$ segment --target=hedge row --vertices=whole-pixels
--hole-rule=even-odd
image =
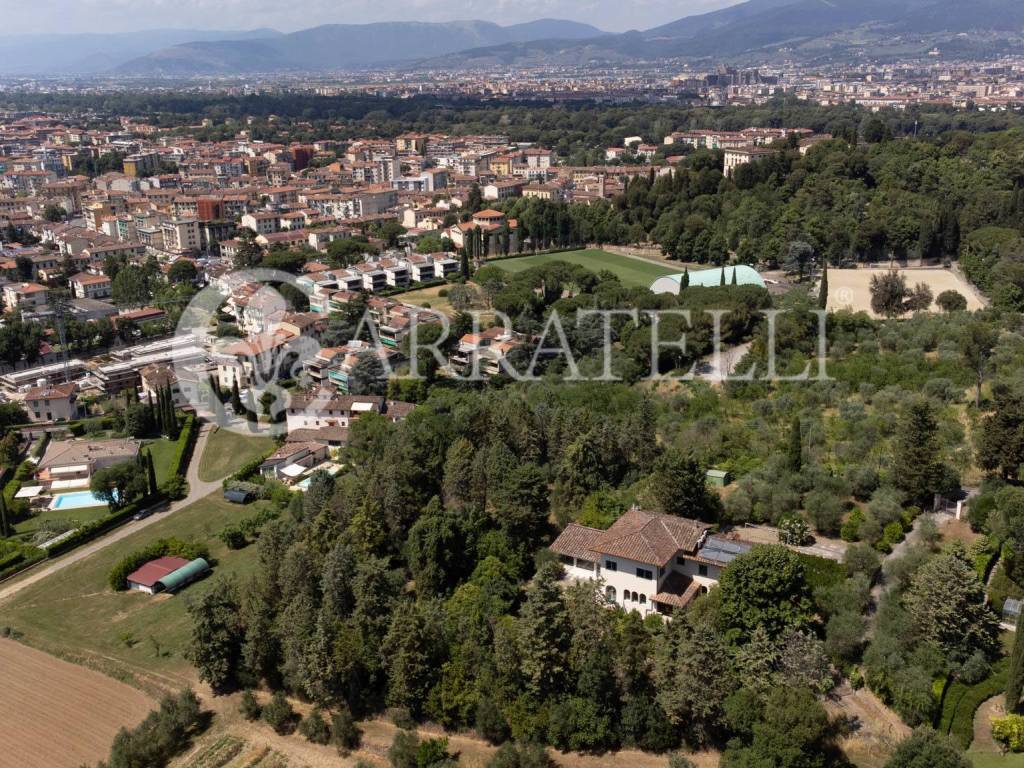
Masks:
[[[10,577],[20,572],[41,561],[47,557],[47,551],[35,547],[25,548],[30,551],[26,554],[25,550],[14,554],[18,556],[12,561],[8,562],[8,558],[5,558],[5,564],[0,564],[0,581]]]
[[[222,486],[226,491],[232,483],[240,481],[245,481],[257,473],[261,464],[265,461],[267,457],[277,450],[276,446],[273,450],[264,455],[251,460],[245,464],[234,473],[222,481]]]
[[[1006,687],[1009,663],[1009,659],[1003,658],[993,665],[991,676],[971,687],[958,681],[950,684],[945,693],[938,729],[940,733],[948,734],[967,750],[973,739],[975,713],[983,702],[1004,692]]]
[[[172,465],[176,468],[174,473],[185,478],[199,431],[198,421],[194,415],[187,415],[176,445],[176,458]]]
[[[200,543],[173,538],[164,538],[156,541],[141,549],[128,554],[115,564],[108,577],[109,586],[116,591],[122,591],[128,588],[127,578],[130,574],[146,563],[157,558],[169,556],[180,557],[190,561],[200,557],[209,559],[209,550]]]
[[[165,500],[162,494],[156,493],[142,498],[120,509],[101,519],[86,524],[79,528],[70,536],[54,545],[47,550],[49,557],[54,557],[87,542],[129,520],[138,512]]]

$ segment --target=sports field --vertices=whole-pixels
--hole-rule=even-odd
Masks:
[[[511,273],[521,272],[533,267],[557,261],[583,266],[595,272],[606,270],[616,274],[624,284],[633,287],[649,288],[652,282],[661,276],[682,271],[682,265],[677,269],[673,266],[662,265],[651,261],[614,254],[600,249],[585,249],[551,254],[539,254],[493,261],[488,263]]]

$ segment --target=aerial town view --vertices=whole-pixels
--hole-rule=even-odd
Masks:
[[[1017,0],[582,0],[447,4],[434,0],[249,0],[0,0],[0,768],[1024,768],[1024,4]]]

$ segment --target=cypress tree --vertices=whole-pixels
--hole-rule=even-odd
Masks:
[[[819,309],[824,310],[827,308],[828,294],[828,270],[827,260],[823,260],[823,265],[821,281],[819,289],[818,302]]]
[[[157,388],[157,395],[156,406],[153,412],[154,419],[153,419],[158,431],[162,434],[165,432],[163,419],[164,413],[162,398],[163,393],[161,388]]]
[[[787,451],[788,464],[791,470],[798,473],[802,467],[802,430],[799,416],[794,416],[791,428],[789,445]]]
[[[734,266],[732,274],[731,283],[731,285],[735,286],[738,284],[737,277],[737,268]]]
[[[155,494],[158,490],[154,464],[151,451],[146,451],[146,460],[148,480],[149,492],[151,495]]]
[[[170,383],[165,384],[166,421],[168,432],[168,436],[172,439],[177,439],[179,432],[173,394]]]
[[[721,269],[720,281],[719,285],[721,286],[725,286],[726,284],[725,273],[725,268],[724,265]]]
[[[690,277],[688,271],[688,267],[684,267],[684,271],[681,282],[681,288],[687,288],[690,283]]]
[[[240,396],[237,378],[234,378],[232,382],[231,404],[236,416],[240,416],[244,410]]]
[[[8,512],[5,498],[1,492],[0,495],[0,537],[7,537],[11,535],[11,531],[8,519]]]
[[[1024,611],[1017,618],[1014,644],[1011,653],[1006,692],[1005,707],[1008,713],[1015,713],[1019,706],[1024,685]]]

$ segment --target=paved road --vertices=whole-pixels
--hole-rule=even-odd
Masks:
[[[0,588],[0,603],[12,597],[24,588],[37,582],[159,521],[221,488],[221,480],[202,482],[198,476],[198,468],[212,425],[208,423],[202,423],[186,475],[189,486],[189,494],[183,499],[172,503],[165,511],[156,513],[141,520],[129,522],[115,529],[109,533],[52,561],[45,561],[34,569],[30,569],[26,575]]]

